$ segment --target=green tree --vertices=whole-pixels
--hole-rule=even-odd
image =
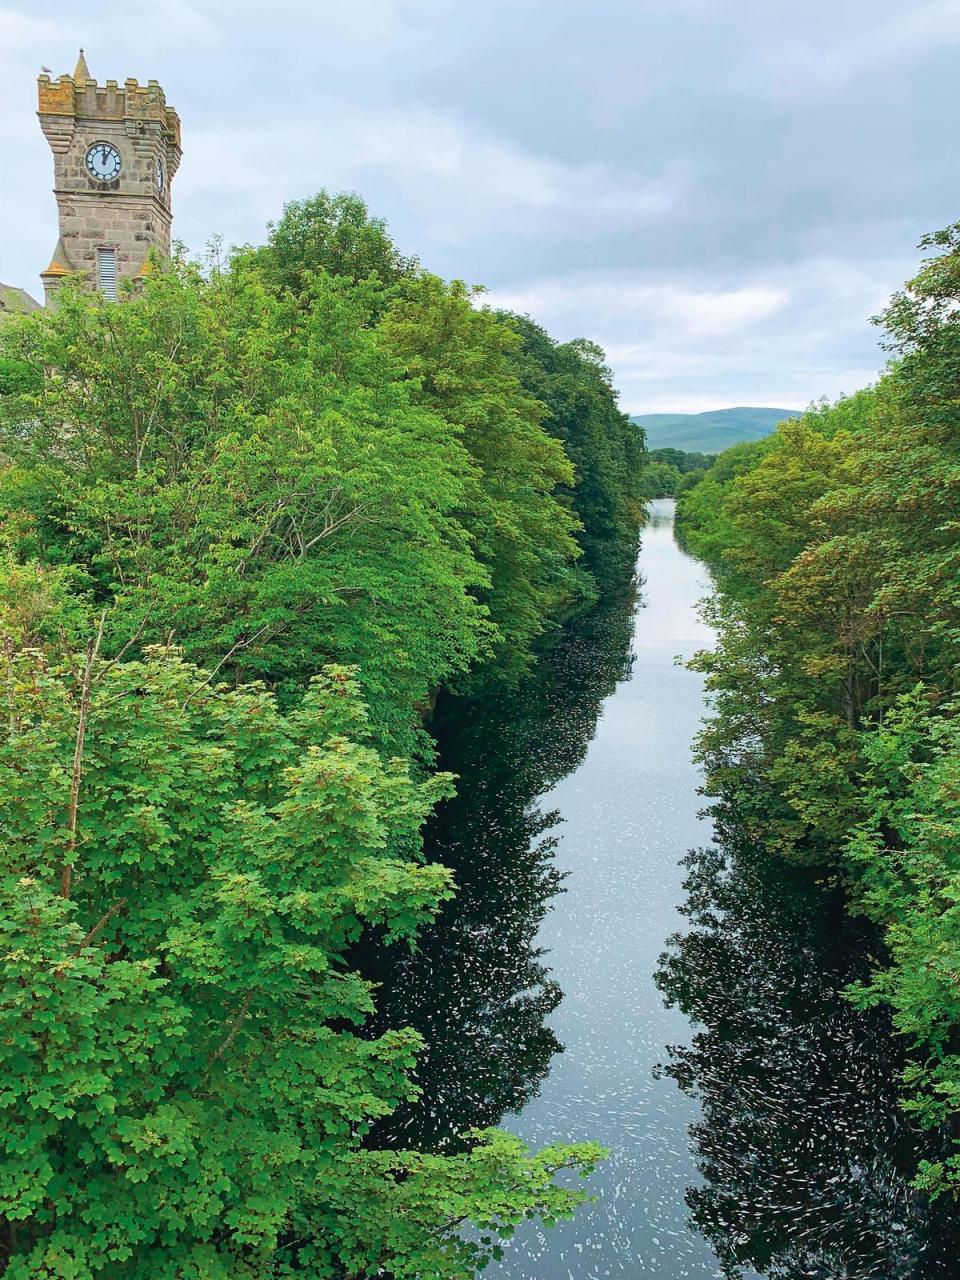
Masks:
[[[302,294],[308,286],[309,275],[319,272],[345,276],[357,282],[374,274],[385,286],[419,273],[419,264],[416,259],[401,254],[390,237],[383,219],[372,217],[363,199],[354,193],[330,193],[323,189],[311,198],[287,203],[278,222],[269,224],[267,244],[246,252],[272,288]]]
[[[401,284],[380,325],[385,343],[413,381],[415,403],[442,419],[470,456],[471,466],[458,511],[489,581],[478,593],[497,630],[496,658],[499,670],[524,664],[531,643],[557,614],[574,606],[585,586],[572,567],[579,553],[574,536],[579,523],[564,492],[573,484],[573,470],[561,444],[543,429],[544,408],[523,386],[511,358],[519,340],[493,314],[474,305],[476,294],[459,281],[448,284],[429,274]]]
[[[42,383],[42,372],[34,367],[21,360],[0,357],[0,396],[36,391]]]
[[[189,657],[239,680],[262,678],[290,697],[328,660],[357,664],[376,723],[392,740],[405,747],[414,712],[435,686],[486,652],[493,632],[473,594],[490,583],[458,514],[477,487],[472,459],[445,419],[422,402],[381,331],[369,323],[378,287],[320,274],[310,283],[308,306],[269,292],[253,270],[242,264],[206,282],[186,266],[154,275],[141,296],[113,308],[66,290],[59,308],[4,327],[4,342],[47,372],[40,392],[4,397],[2,449],[15,463],[0,473],[0,501],[7,547],[18,557],[74,567],[79,586],[96,603],[111,603],[108,650],[143,628],[144,640],[161,640],[173,630]],[[538,476],[516,478],[535,492]]]
[[[956,987],[960,963],[960,725],[957,704],[934,709],[927,691],[921,686],[901,696],[881,727],[863,735],[864,783],[867,813],[848,838],[844,855],[857,873],[856,904],[884,927],[891,962],[854,990],[855,1001],[864,1007],[883,1002],[892,1006],[895,1027],[908,1038],[915,1055],[904,1076],[912,1095],[905,1105],[929,1128],[951,1124],[960,1109],[960,996]],[[955,1149],[941,1160],[925,1162],[920,1184],[932,1191],[960,1190],[960,1152]]]
[[[895,358],[876,386],[832,405],[821,405],[758,445],[728,451],[680,501],[681,528],[688,546],[712,565],[719,591],[710,613],[718,625],[719,646],[697,662],[707,673],[716,713],[699,740],[711,792],[744,822],[749,835],[794,860],[826,863],[843,871],[854,906],[883,925],[890,961],[855,996],[861,1001],[890,1003],[898,1027],[912,1042],[913,1060],[905,1075],[909,1105],[926,1123],[956,1126],[960,1097],[956,858],[960,641],[960,547],[957,496],[960,491],[960,223],[923,241],[933,252],[881,317]],[[954,1153],[923,1168],[922,1186],[960,1191],[960,1158]]]
[[[681,473],[676,466],[668,462],[660,460],[652,456],[643,473],[643,490],[646,497],[653,499],[675,496],[681,479]]]
[[[547,407],[543,428],[561,442],[573,463],[575,475],[570,499],[583,527],[578,536],[584,553],[584,563],[601,589],[614,588],[633,570],[646,495],[641,477],[645,459],[644,433],[620,410],[604,354],[597,344],[581,339],[559,344],[529,317],[499,312],[502,322],[519,335],[522,343],[513,350],[513,359],[524,387]]]
[[[408,1076],[421,1042],[410,1029],[365,1036],[361,1027],[373,1008],[373,989],[350,969],[345,953],[366,925],[377,925],[389,940],[408,939],[451,893],[449,873],[419,860],[421,823],[450,780],[443,775],[415,784],[404,762],[384,759],[373,744],[357,683],[347,669],[333,666],[314,680],[297,710],[286,716],[263,687],[228,689],[166,647],[154,647],[139,661],[103,660],[98,653],[102,631],[82,653],[55,657],[7,638],[0,757],[2,979],[0,983],[0,1263],[11,1280],[123,1278],[326,1276],[470,1277],[517,1220],[568,1215],[582,1194],[555,1186],[560,1168],[590,1169],[599,1154],[594,1147],[549,1149],[532,1158],[509,1135],[485,1134],[455,1159],[363,1150],[367,1128],[414,1092]],[[459,1232],[464,1222],[479,1228],[468,1241]]]

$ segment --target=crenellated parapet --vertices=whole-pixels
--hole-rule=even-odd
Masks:
[[[47,73],[38,76],[38,114],[43,132],[55,153],[68,150],[79,120],[122,122],[129,136],[137,136],[150,126],[159,127],[171,152],[176,152],[178,166],[181,147],[181,124],[177,111],[167,105],[164,92],[157,80],[150,80],[143,86],[134,78],[129,78],[122,83],[108,79],[102,86],[90,77],[80,82],[67,73],[53,80]]]

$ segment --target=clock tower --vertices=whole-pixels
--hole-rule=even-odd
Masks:
[[[121,280],[142,278],[150,269],[150,250],[169,257],[171,234],[171,183],[180,162],[180,122],[156,80],[143,85],[129,78],[121,85],[109,79],[102,87],[90,76],[82,49],[73,75],[61,75],[55,82],[45,73],[38,78],[38,112],[41,128],[54,154],[54,192],[58,206],[59,238],[49,266],[41,273],[47,305],[55,305],[56,294],[67,275],[82,274],[87,288],[100,290],[107,298],[116,298]]]

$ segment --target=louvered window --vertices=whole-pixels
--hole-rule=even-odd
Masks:
[[[117,300],[117,273],[116,250],[103,248],[97,250],[98,287],[104,296],[112,300]]]

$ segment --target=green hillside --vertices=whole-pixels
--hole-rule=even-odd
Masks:
[[[769,434],[780,421],[798,415],[798,410],[758,407],[736,407],[693,414],[656,414],[634,415],[631,420],[643,426],[647,434],[648,449],[674,448],[686,451],[717,453],[736,443],[759,439]]]

